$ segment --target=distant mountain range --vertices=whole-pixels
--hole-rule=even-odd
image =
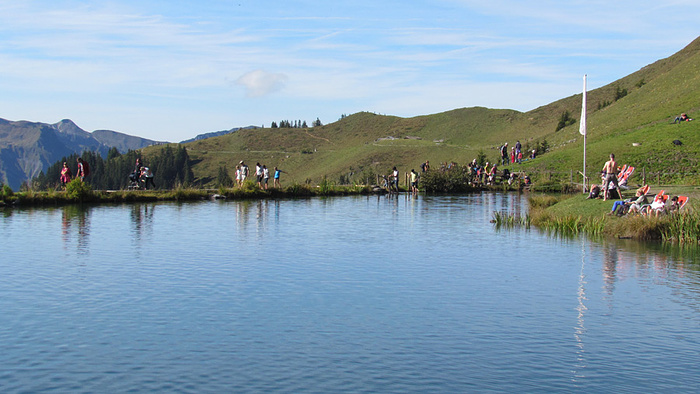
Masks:
[[[54,124],[50,124],[26,121],[11,121],[0,118],[0,182],[8,185],[15,190],[19,189],[21,183],[37,175],[43,170],[63,157],[89,150],[105,155],[111,147],[116,147],[121,153],[138,149],[161,142],[146,139],[108,130],[97,130],[91,133],[82,129],[70,120],[66,119]]]

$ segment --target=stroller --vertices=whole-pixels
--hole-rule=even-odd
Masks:
[[[140,179],[140,174],[136,172],[134,172],[129,174],[129,181],[130,181],[127,187],[128,190],[139,190],[140,188],[139,177]]]

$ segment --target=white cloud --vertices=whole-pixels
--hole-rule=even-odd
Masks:
[[[245,74],[238,78],[236,82],[246,88],[246,97],[262,97],[277,91],[283,89],[288,79],[287,75],[280,73],[271,73],[261,70],[255,70]]]

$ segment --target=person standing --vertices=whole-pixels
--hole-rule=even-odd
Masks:
[[[235,185],[239,187],[240,187],[240,182],[241,172],[240,165],[237,165],[235,168]]]
[[[515,150],[516,160],[519,165],[522,161],[522,146],[519,140],[516,141]]]
[[[500,149],[501,159],[501,165],[504,165],[508,163],[508,143],[506,142],[502,145]]]
[[[427,172],[430,168],[429,162],[427,159],[425,162],[421,164],[421,168],[422,172]]]
[[[274,167],[273,184],[274,187],[281,187],[280,180],[280,175],[285,171],[283,171],[277,168],[279,167]]]
[[[70,182],[71,181],[72,173],[66,162],[63,162],[63,167],[60,174],[60,181],[63,187],[65,188],[66,184]]]
[[[140,158],[136,158],[135,167],[133,173],[140,175],[141,173],[142,165],[140,161]]]
[[[84,182],[84,178],[88,175],[86,171],[86,165],[82,158],[78,157],[77,160],[78,164],[78,168],[76,173],[76,177],[79,177]]]
[[[141,169],[141,177],[144,183],[144,189],[148,190],[148,185],[151,184],[152,188],[155,189],[156,187],[153,178],[153,173],[149,167],[143,166]]]
[[[414,169],[411,169],[410,176],[410,187],[413,194],[417,194],[418,193],[417,182],[417,178],[418,174],[416,173]]]
[[[265,190],[268,190],[269,170],[266,166],[267,165],[262,165],[262,174],[263,179],[262,180],[262,184]]]
[[[391,180],[391,189],[393,189],[397,194],[399,190],[398,186],[399,182],[399,172],[397,169],[397,167],[393,167],[392,174],[390,175],[392,179]]]
[[[262,178],[263,174],[262,165],[261,167],[260,163],[256,163],[255,172],[256,178],[256,182],[258,186],[258,187],[262,189]]]
[[[606,201],[609,195],[609,187],[611,183],[614,184],[615,188],[619,188],[617,177],[617,164],[615,161],[615,157],[612,152],[610,155],[610,160],[605,163],[602,171],[604,175],[603,190],[603,201]]]
[[[240,161],[241,177],[241,185],[244,183],[249,174],[249,170],[248,166],[243,162],[245,161]]]

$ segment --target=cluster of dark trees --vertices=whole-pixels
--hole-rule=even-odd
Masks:
[[[273,128],[308,128],[306,121],[296,120],[292,123],[291,121],[287,120],[283,120],[278,124],[273,121],[270,127]],[[312,122],[312,127],[323,126],[319,118]]]
[[[59,185],[60,174],[63,166],[63,162],[66,162],[74,177],[77,171],[77,160],[79,156],[89,164],[90,173],[85,180],[95,190],[115,190],[126,189],[130,182],[128,175],[134,172],[136,159],[139,158],[143,166],[149,167],[154,174],[154,183],[158,189],[170,189],[180,186],[186,187],[194,185],[194,177],[191,167],[191,162],[185,147],[179,144],[174,147],[168,144],[158,153],[145,158],[140,151],[132,151],[122,154],[115,148],[109,149],[106,159],[94,152],[86,151],[81,155],[75,154],[63,158],[32,179],[30,184],[23,187],[35,190],[43,190],[56,189]]]
[[[556,128],[555,131],[558,131],[566,127],[575,123],[576,119],[572,117],[570,112],[567,110],[563,112],[560,118]]]

